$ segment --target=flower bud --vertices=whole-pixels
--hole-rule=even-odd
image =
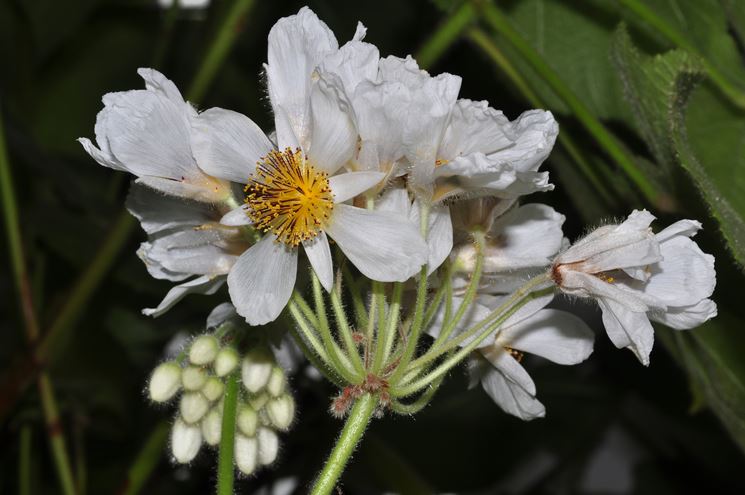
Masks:
[[[189,350],[189,359],[192,364],[202,366],[211,363],[215,358],[219,350],[219,342],[213,335],[200,335],[192,343]]]
[[[209,377],[206,381],[204,385],[201,390],[202,394],[211,402],[215,401],[222,397],[224,392],[224,384],[219,378],[213,377]]]
[[[182,384],[187,391],[198,391],[204,386],[207,379],[207,376],[205,371],[199,367],[195,366],[188,366],[183,369],[181,379],[182,377]]]
[[[239,408],[236,418],[236,423],[240,432],[249,437],[253,437],[256,433],[258,425],[258,416],[255,410],[250,405],[244,405]]]
[[[271,372],[267,385],[267,390],[272,397],[277,397],[281,395],[284,391],[286,382],[284,370],[279,366],[274,366]]]
[[[259,411],[265,406],[268,401],[270,397],[266,393],[262,393],[248,399],[248,403],[254,410]]]
[[[215,446],[219,444],[221,437],[221,432],[222,416],[220,412],[214,409],[213,409],[202,419],[201,426],[201,431],[205,442],[211,446]]]
[[[258,442],[258,456],[259,462],[263,465],[271,464],[277,457],[279,446],[279,440],[277,434],[269,428],[263,427],[258,429],[256,438]]]
[[[190,392],[185,394],[181,397],[180,408],[181,418],[187,423],[192,424],[198,422],[205,414],[209,408],[209,403],[205,397],[199,392]]]
[[[283,431],[287,430],[293,421],[295,409],[295,404],[293,398],[289,394],[285,394],[268,402],[266,409],[267,413],[272,425],[278,429]]]
[[[181,385],[181,368],[176,362],[170,361],[161,364],[154,369],[148,386],[150,399],[155,402],[165,402],[172,398],[178,391]]]
[[[266,386],[269,380],[274,363],[273,357],[267,349],[259,348],[251,351],[245,356],[242,362],[242,366],[241,375],[244,387],[251,393],[256,393]]]
[[[254,438],[250,438],[240,434],[237,434],[235,440],[235,449],[234,456],[236,465],[241,472],[246,475],[251,475],[257,467],[258,447],[258,441]]]
[[[215,359],[214,366],[215,374],[219,377],[223,377],[227,375],[235,369],[239,363],[239,356],[236,350],[231,347],[226,347],[219,350]]]
[[[176,420],[171,432],[171,449],[173,456],[177,462],[184,464],[190,462],[197,454],[200,448],[202,440],[201,436],[200,427],[189,425],[180,420]]]

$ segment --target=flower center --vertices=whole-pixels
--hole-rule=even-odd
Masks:
[[[275,234],[278,241],[294,247],[317,236],[328,220],[333,209],[333,198],[327,173],[318,170],[308,163],[301,150],[287,148],[283,151],[272,150],[257,163],[257,168],[244,189],[246,193],[245,203],[249,205],[248,214],[257,229]]]

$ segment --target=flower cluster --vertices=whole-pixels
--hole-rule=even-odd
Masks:
[[[166,403],[178,397],[178,411],[171,433],[171,452],[176,462],[184,464],[192,461],[198,453],[203,443],[214,447],[220,443],[224,412],[226,385],[231,376],[240,374],[242,386],[238,393],[235,409],[235,465],[244,475],[250,475],[259,467],[273,463],[277,456],[279,448],[278,432],[288,431],[295,415],[295,401],[288,389],[285,371],[277,362],[272,351],[266,346],[253,346],[242,356],[232,344],[221,345],[221,341],[228,333],[229,328],[219,327],[214,334],[204,334],[195,338],[177,359],[162,363],[153,370],[148,386],[148,396],[155,403]]]
[[[646,366],[654,339],[650,319],[678,329],[695,327],[715,315],[713,259],[690,240],[701,224],[683,219],[656,234],[649,228],[654,217],[647,211],[635,211],[623,223],[604,225],[571,245],[561,232],[565,217],[543,203],[520,203],[520,197],[554,188],[541,168],[557,138],[558,126],[550,111],[530,110],[512,120],[486,103],[458,98],[461,78],[447,73],[431,76],[410,57],[380,56],[377,47],[364,41],[366,30],[360,23],[352,40],[342,45],[312,11],[305,7],[295,15],[279,20],[269,33],[266,77],[275,128],[266,133],[245,115],[219,108],[197,111],[165,76],[151,69],[140,69],[146,89],[107,94],[95,125],[96,144],[81,138],[82,146],[99,164],[137,176],[127,204],[149,236],[138,252],[153,277],[179,282],[149,314],[160,315],[190,292],[215,293],[225,282],[234,309],[251,327],[267,324],[284,315],[291,317],[296,342],[322,373],[342,389],[331,410],[342,416],[353,401],[365,394],[377,397],[379,407],[408,415],[426,404],[447,372],[467,360],[472,385],[479,383],[504,411],[528,420],[545,414],[544,406],[536,399],[536,386],[523,365],[524,354],[534,354],[559,364],[579,364],[592,353],[594,334],[580,318],[548,306],[561,294],[598,301],[607,333],[617,348],[629,348]],[[229,350],[218,350],[214,337],[199,337],[191,347],[188,367],[169,362],[158,367],[150,384],[155,401],[168,400],[183,386],[180,417],[174,429],[174,455],[181,463],[194,457],[202,440],[213,444],[219,437],[220,398]],[[276,456],[276,430],[287,429],[293,417],[293,400],[284,390],[284,378],[268,352],[253,350],[242,359],[244,395],[238,410],[237,463],[244,473]],[[310,263],[313,306],[304,299],[305,284],[296,284],[299,260]],[[330,298],[336,326],[330,324],[325,301]]]

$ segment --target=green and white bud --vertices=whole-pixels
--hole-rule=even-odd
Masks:
[[[181,369],[177,362],[170,361],[158,365],[154,370],[151,376],[148,387],[149,396],[152,401],[160,403],[168,401],[178,392],[181,387]]]
[[[272,369],[266,388],[269,393],[272,397],[278,397],[284,392],[286,383],[285,374],[283,369],[279,366],[275,365]]]
[[[285,394],[268,402],[266,409],[267,413],[272,425],[279,430],[286,431],[294,420],[295,406],[294,400],[290,394]]]
[[[219,350],[214,362],[214,367],[215,373],[218,377],[222,377],[226,376],[234,370],[239,365],[239,356],[236,350],[231,347],[226,347]]]
[[[212,363],[215,359],[219,350],[219,344],[218,339],[211,335],[202,335],[193,340],[189,350],[189,359],[192,364],[202,366]]]
[[[258,425],[258,416],[255,410],[249,405],[243,405],[239,407],[236,418],[236,423],[240,432],[246,436],[253,437],[256,433]]]
[[[180,411],[181,417],[186,423],[191,424],[198,422],[205,415],[209,408],[209,401],[199,392],[189,392],[182,395],[180,403]]]
[[[235,449],[234,456],[236,465],[241,472],[245,475],[251,475],[255,470],[257,466],[258,454],[258,442],[256,438],[251,438],[237,433],[235,440]]]
[[[258,416],[259,424],[263,426],[271,427],[273,428],[271,419],[269,417],[266,407],[264,407],[258,411]]]
[[[195,366],[188,366],[183,369],[181,378],[185,390],[190,391],[198,391],[204,386],[207,379],[207,374],[202,368]]]
[[[248,399],[249,404],[254,410],[258,411],[262,409],[266,404],[270,398],[268,394],[263,392]]]
[[[259,462],[263,465],[271,464],[276,459],[279,448],[279,439],[276,433],[271,428],[262,427],[257,430],[258,450],[258,456]]]
[[[202,394],[209,400],[207,401],[213,402],[219,399],[223,396],[224,390],[224,383],[218,378],[213,376],[208,378],[205,383],[201,390]]]
[[[201,432],[199,426],[189,425],[180,420],[176,420],[171,432],[171,449],[173,456],[177,462],[184,464],[189,463],[197,454],[201,446],[202,440]]]
[[[214,446],[218,445],[221,439],[221,432],[222,416],[220,412],[214,409],[211,409],[202,420],[201,425],[201,431],[205,442],[210,446]]]
[[[244,387],[251,393],[257,393],[266,386],[269,380],[274,363],[274,358],[268,350],[261,348],[250,351],[245,357],[242,362],[241,376]]]

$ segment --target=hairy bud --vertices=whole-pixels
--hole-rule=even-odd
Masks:
[[[190,462],[197,454],[200,448],[202,441],[201,433],[199,427],[187,424],[180,420],[176,420],[171,433],[171,449],[173,456],[177,462],[184,464]]]
[[[212,363],[215,359],[219,350],[219,342],[213,335],[202,335],[193,340],[189,350],[189,359],[192,364],[203,366]]]
[[[179,390],[181,386],[181,367],[175,362],[172,361],[163,363],[156,367],[151,376],[148,389],[150,399],[155,402],[165,402],[171,399]]]

